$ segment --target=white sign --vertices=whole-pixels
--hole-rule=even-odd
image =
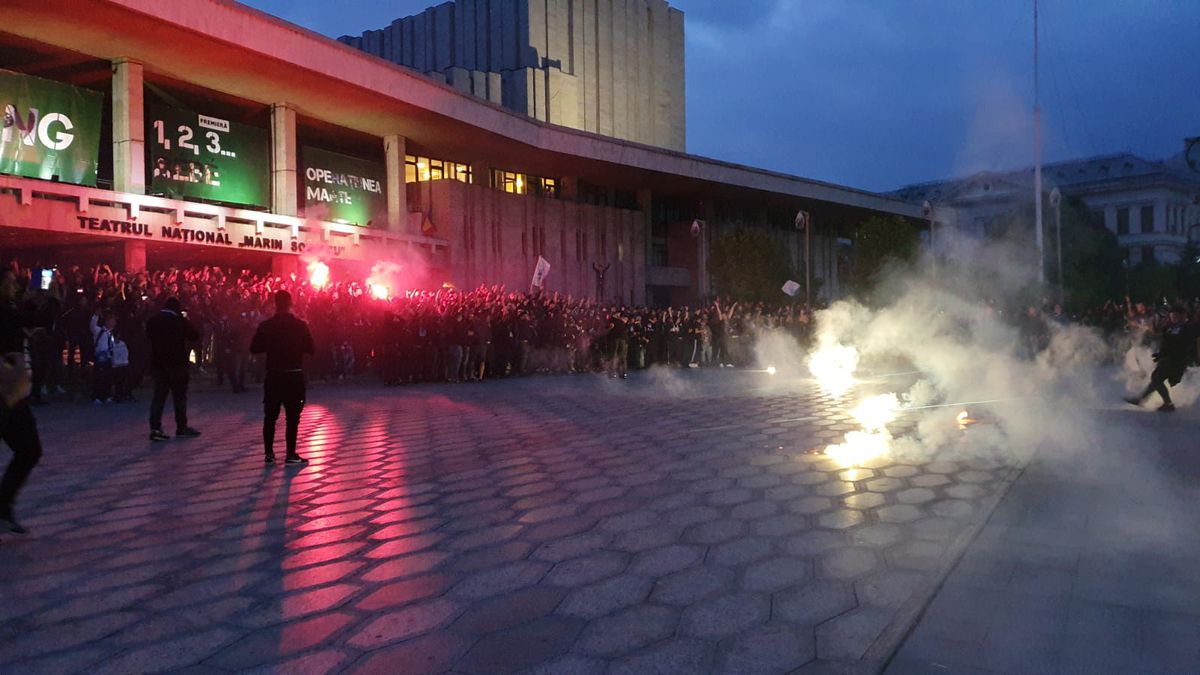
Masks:
[[[782,291],[789,296],[795,297],[801,288],[800,284],[788,279],[782,287]]]
[[[531,287],[543,288],[545,280],[549,273],[551,266],[549,262],[539,255],[535,268],[531,282]]]

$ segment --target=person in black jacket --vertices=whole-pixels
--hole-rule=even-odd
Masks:
[[[275,296],[276,314],[260,324],[253,338],[250,350],[252,354],[266,354],[266,376],[264,384],[264,416],[263,435],[266,464],[273,464],[275,460],[273,446],[277,420],[282,406],[286,415],[286,465],[303,465],[308,461],[297,454],[298,427],[306,396],[306,385],[303,370],[303,357],[315,353],[313,338],[306,322],[291,314],[292,298],[288,291],[279,291]]]
[[[1158,393],[1162,400],[1162,404],[1157,410],[1161,412],[1174,412],[1175,408],[1169,393],[1168,383],[1172,386],[1178,385],[1197,354],[1197,336],[1195,327],[1187,322],[1186,313],[1182,307],[1171,307],[1168,322],[1163,327],[1159,351],[1153,355],[1156,366],[1151,376],[1151,381],[1139,395],[1125,398],[1126,402],[1138,406],[1153,393]]]
[[[28,400],[31,390],[30,374],[25,366],[23,353],[7,353],[0,356],[0,437],[13,450],[13,457],[0,481],[0,528],[18,534],[24,534],[28,531],[17,522],[13,511],[15,498],[42,456],[42,448],[34,416]]]
[[[150,344],[154,389],[150,411],[150,441],[164,441],[170,438],[162,431],[162,416],[167,394],[171,394],[176,424],[176,437],[197,437],[201,433],[188,425],[187,410],[187,392],[189,381],[189,354],[194,343],[199,340],[199,333],[183,314],[180,301],[173,297],[167,300],[163,309],[148,319],[146,323],[146,331]]]

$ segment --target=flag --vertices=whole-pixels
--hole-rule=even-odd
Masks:
[[[801,288],[800,284],[788,279],[782,287],[782,291],[789,296],[795,297]]]
[[[800,230],[806,229],[809,223],[809,215],[807,211],[801,210],[797,212],[794,222],[795,229]]]
[[[545,280],[549,273],[551,266],[549,262],[539,255],[535,268],[531,282],[531,287],[543,288]]]

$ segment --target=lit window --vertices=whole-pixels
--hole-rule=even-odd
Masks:
[[[406,159],[406,171],[405,176],[406,182],[424,182],[449,179],[467,183],[471,182],[472,171],[469,165],[438,159],[408,155]]]

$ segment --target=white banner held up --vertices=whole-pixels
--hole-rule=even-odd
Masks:
[[[801,285],[794,281],[790,280],[786,281],[781,290],[786,294],[794,298],[801,288]]]
[[[535,268],[531,282],[531,287],[544,288],[544,282],[549,273],[551,266],[549,262],[539,255]]]

